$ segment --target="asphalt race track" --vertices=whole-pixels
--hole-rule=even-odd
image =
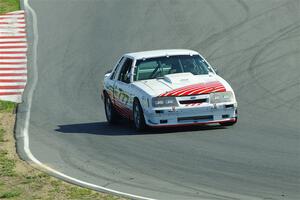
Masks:
[[[36,158],[47,165],[63,173],[83,181],[123,192],[155,199],[264,199],[269,200],[300,199],[300,26],[300,0],[294,0],[125,0],[30,0],[30,4],[36,13],[38,26],[38,46],[37,51],[38,83],[33,95],[29,130],[30,146],[31,151]],[[158,49],[185,48],[198,51],[206,57],[210,63],[218,68],[219,74],[229,81],[236,93],[239,104],[239,121],[236,126],[227,128],[215,127],[200,127],[154,130],[139,134],[124,120],[114,127],[106,123],[103,104],[100,98],[99,89],[104,73],[113,66],[117,59],[124,53],[134,51]],[[26,98],[24,103],[19,106],[17,132],[19,153],[25,157],[22,151],[22,137],[19,132],[24,123],[24,117],[28,109]],[[33,17],[29,14],[28,20],[30,41],[36,37],[30,27]]]

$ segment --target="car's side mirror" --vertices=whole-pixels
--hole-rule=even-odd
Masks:
[[[112,70],[107,70],[109,71],[106,71],[104,76],[107,77],[111,74]]]
[[[108,74],[112,72],[112,69],[111,69],[107,71],[106,70],[105,74]]]

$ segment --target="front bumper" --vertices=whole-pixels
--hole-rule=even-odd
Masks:
[[[144,113],[145,117],[145,121],[148,126],[158,127],[163,126],[191,125],[198,124],[206,124],[228,122],[232,122],[236,121],[237,117],[237,108],[236,103],[223,103],[215,104],[203,103],[203,104],[196,106],[175,107],[171,108],[172,107],[166,108],[156,108],[152,110],[145,110]]]

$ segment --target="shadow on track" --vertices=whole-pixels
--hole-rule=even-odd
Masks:
[[[202,131],[208,130],[225,129],[225,127],[220,126],[216,125],[202,126],[199,125],[195,126],[185,126],[181,127],[163,128],[148,128],[146,131],[142,132],[135,131],[132,125],[127,121],[123,120],[118,123],[114,125],[111,125],[106,122],[98,122],[86,123],[74,124],[62,125],[58,125],[59,128],[55,129],[56,132],[66,133],[89,134],[102,135],[113,136],[132,135],[155,134],[162,134],[178,132]]]

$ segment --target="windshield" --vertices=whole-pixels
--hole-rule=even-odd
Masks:
[[[199,75],[208,74],[211,70],[205,60],[198,55],[182,55],[178,56],[160,57],[138,60],[137,59],[134,76],[134,81],[151,79],[163,77],[165,75],[178,73],[189,72],[195,75]]]

